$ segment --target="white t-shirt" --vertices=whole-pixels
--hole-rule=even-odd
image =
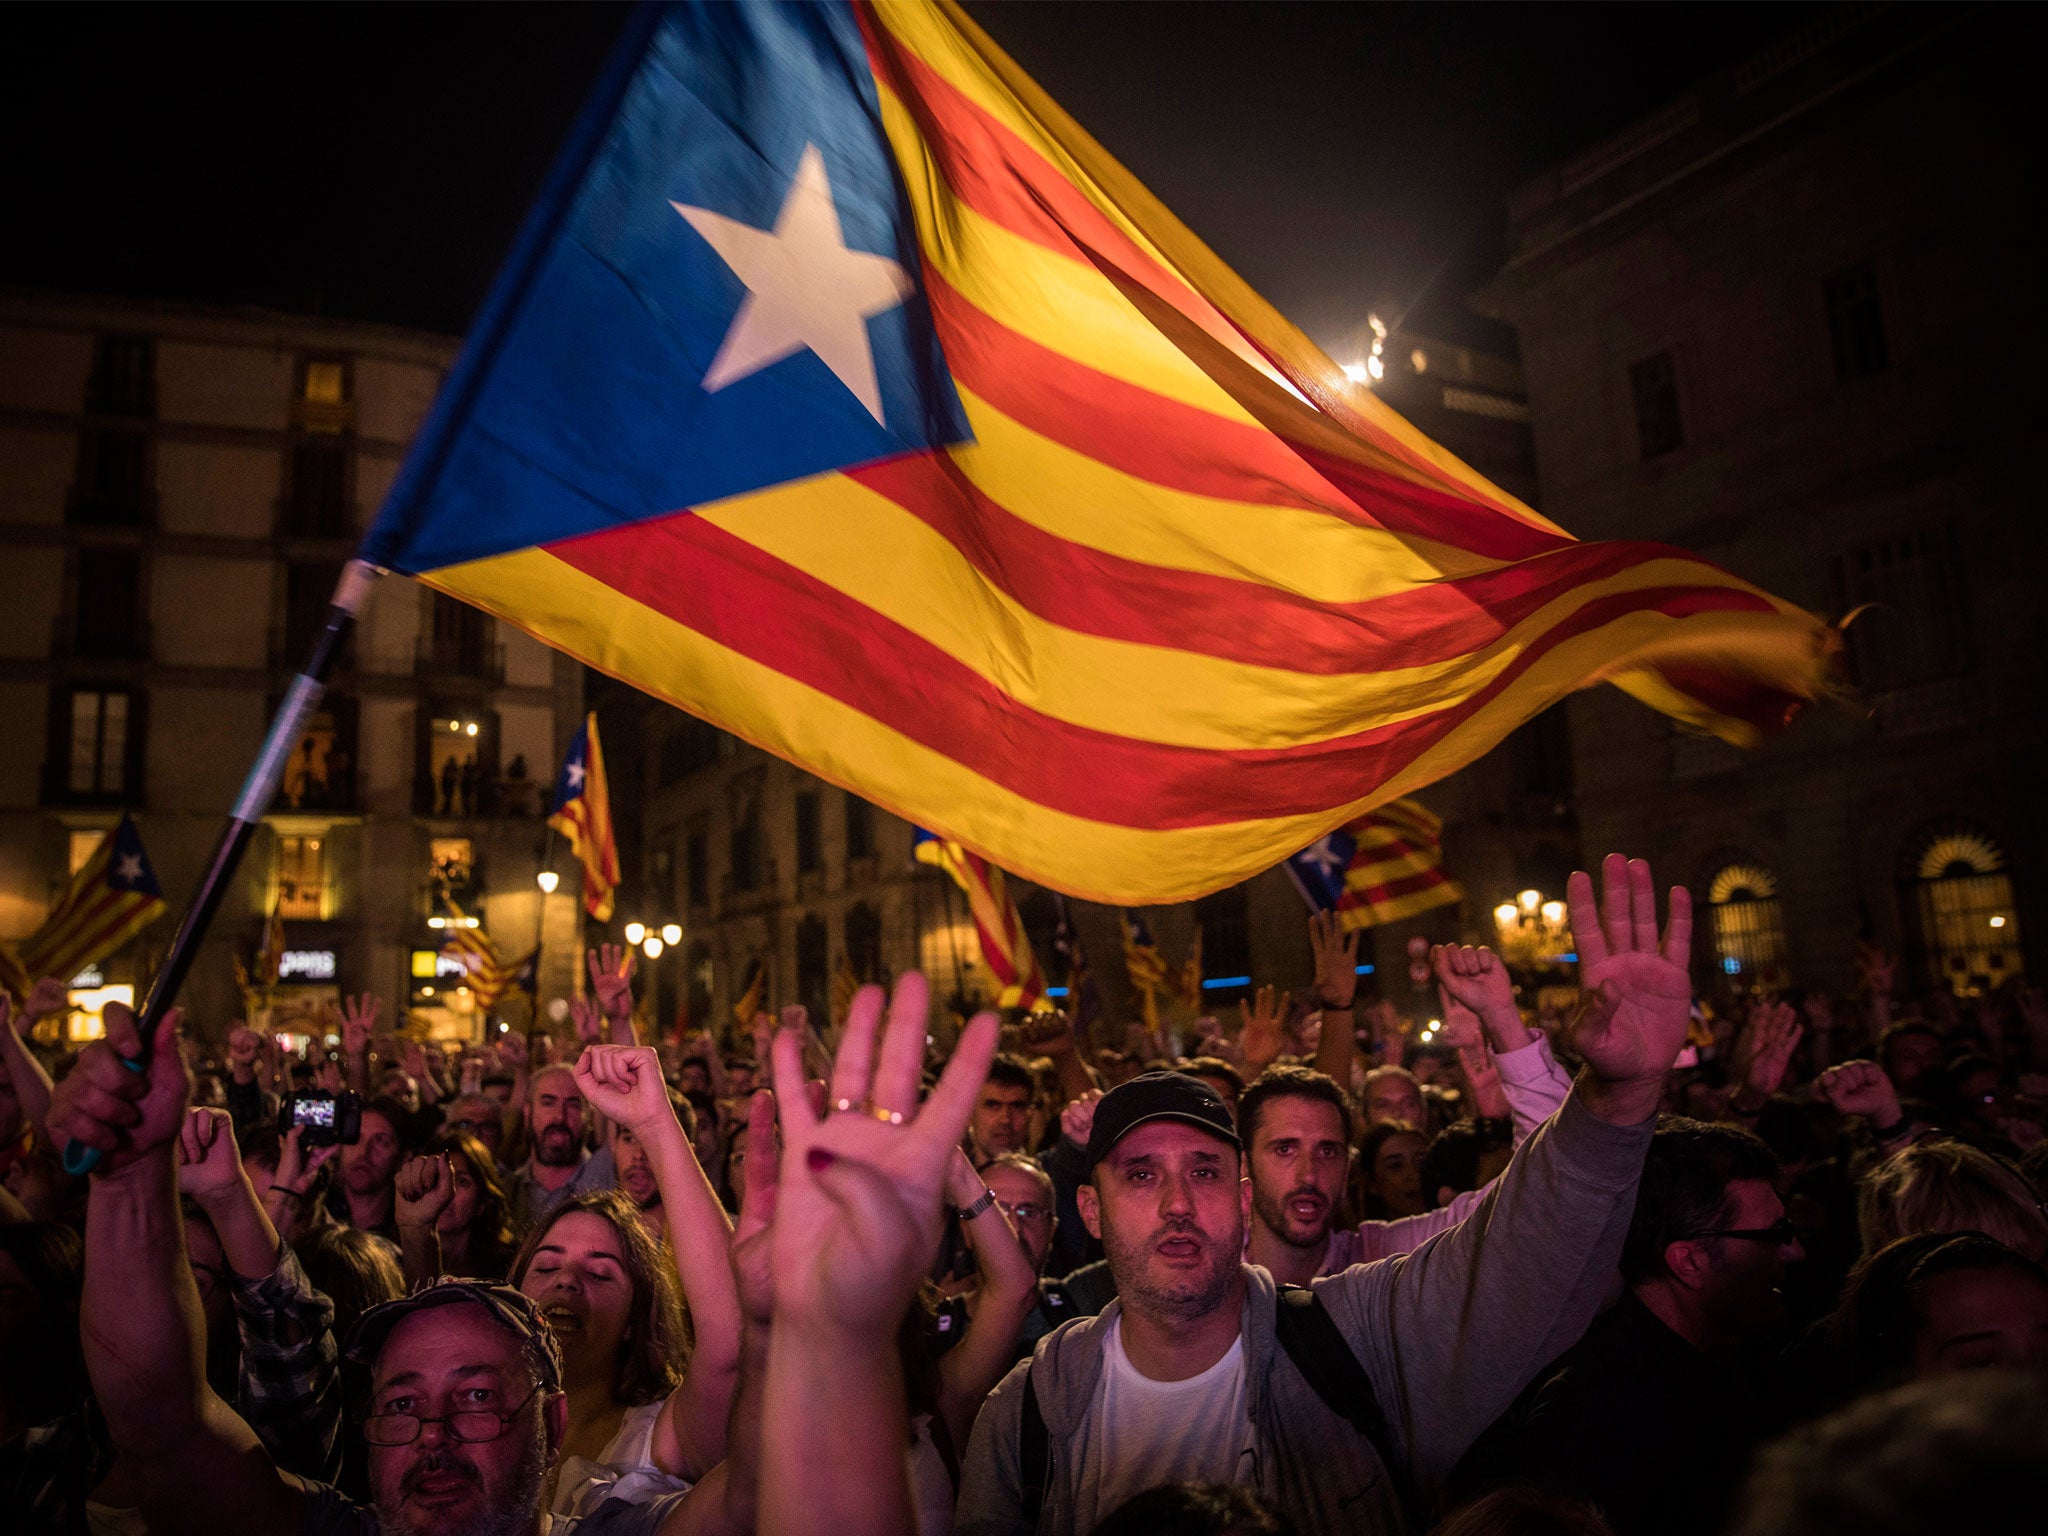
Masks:
[[[1085,1462],[1095,1475],[1084,1477],[1076,1529],[1088,1530],[1136,1494],[1163,1484],[1187,1481],[1230,1484],[1238,1482],[1251,1445],[1242,1339],[1238,1338],[1215,1364],[1196,1376],[1178,1381],[1155,1381],[1138,1372],[1123,1347],[1120,1316],[1110,1325]]]
[[[692,1483],[665,1473],[654,1461],[651,1441],[665,1402],[664,1398],[627,1410],[618,1431],[596,1460],[572,1455],[564,1458],[558,1471],[551,1513],[557,1515],[590,1516],[609,1497],[642,1504],[663,1494],[688,1491]]]

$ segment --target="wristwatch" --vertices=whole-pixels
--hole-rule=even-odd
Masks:
[[[955,1208],[954,1215],[963,1222],[972,1221],[988,1211],[994,1204],[997,1198],[993,1190],[985,1188],[981,1196],[968,1206]]]

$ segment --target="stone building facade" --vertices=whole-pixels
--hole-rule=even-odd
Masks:
[[[385,327],[259,312],[10,292],[0,295],[0,589],[0,707],[11,725],[0,745],[0,941],[29,936],[102,832],[131,810],[172,910],[81,986],[80,1029],[103,987],[141,991],[168,942],[281,695],[320,622],[336,577],[377,507],[457,348],[454,339]],[[455,894],[504,950],[531,949],[543,915],[535,877],[546,848],[538,805],[580,712],[581,671],[538,644],[398,576],[380,581],[321,715],[305,738],[184,992],[197,1024],[208,1031],[267,1003],[281,1029],[303,1025],[317,1001],[363,989],[418,1008],[420,1023],[452,1036],[482,1027],[433,962],[442,895]],[[573,873],[548,906],[544,995],[571,985],[577,930]],[[272,913],[285,925],[286,976],[241,993],[235,964],[252,965]]]

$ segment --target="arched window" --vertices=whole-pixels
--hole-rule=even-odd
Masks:
[[[709,946],[698,940],[689,947],[685,972],[685,1008],[689,1022],[688,1027],[693,1030],[712,1029],[717,1032],[712,1016],[713,981],[714,977],[712,956]]]
[[[1962,996],[1980,995],[2022,970],[2022,954],[2014,892],[2003,852],[1992,839],[1978,831],[1955,828],[1929,837],[1913,869],[1920,933],[1933,979]]]
[[[818,1022],[821,1029],[830,1018],[828,933],[824,920],[814,914],[806,914],[797,925],[795,935],[795,954],[797,999],[807,1010],[811,1019]]]
[[[1783,986],[1787,980],[1786,943],[1776,878],[1768,869],[1750,863],[1731,863],[1721,867],[1709,884],[1708,897],[1716,959],[1723,973],[1745,991]]]
[[[1204,1010],[1230,1005],[1249,993],[1249,982],[1253,972],[1247,887],[1239,884],[1196,900],[1193,914],[1200,933]]]

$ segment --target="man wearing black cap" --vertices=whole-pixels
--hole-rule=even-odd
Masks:
[[[53,1138],[80,1141],[103,1152],[88,1207],[81,1333],[96,1399],[150,1536],[284,1536],[655,1536],[681,1536],[685,1494],[634,1506],[614,1500],[583,1521],[550,1519],[541,1511],[541,1489],[561,1445],[567,1417],[559,1351],[532,1302],[514,1289],[478,1281],[447,1281],[364,1314],[349,1351],[371,1368],[372,1394],[362,1421],[372,1502],[359,1505],[333,1488],[279,1472],[246,1423],[210,1389],[201,1366],[199,1296],[186,1257],[175,1180],[175,1152],[191,1084],[176,1037],[177,1011],[160,1027],[145,1065],[133,1015],[116,1003],[106,1010],[107,1039],[88,1048],[59,1090],[48,1120]]]
[[[1306,1531],[1391,1534],[1423,1522],[1456,1459],[1537,1372],[1584,1332],[1613,1274],[1667,1070],[1683,1043],[1688,1022],[1690,899],[1677,888],[1661,947],[1649,866],[1613,855],[1604,863],[1604,900],[1596,906],[1589,878],[1575,873],[1568,891],[1587,1000],[1573,1040],[1587,1067],[1555,1117],[1527,1141],[1470,1219],[1407,1255],[1316,1280],[1307,1313],[1281,1298],[1268,1271],[1241,1262],[1250,1197],[1236,1131],[1224,1106],[1204,1084],[1175,1073],[1146,1074],[1101,1099],[1088,1140],[1089,1181],[1079,1192],[1081,1219],[1103,1240],[1120,1300],[1051,1334],[983,1405],[964,1462],[955,1529],[965,1536],[1088,1531],[1130,1497],[1158,1484],[1187,1481],[1244,1484]],[[1291,1309],[1283,1345],[1280,1306]]]

